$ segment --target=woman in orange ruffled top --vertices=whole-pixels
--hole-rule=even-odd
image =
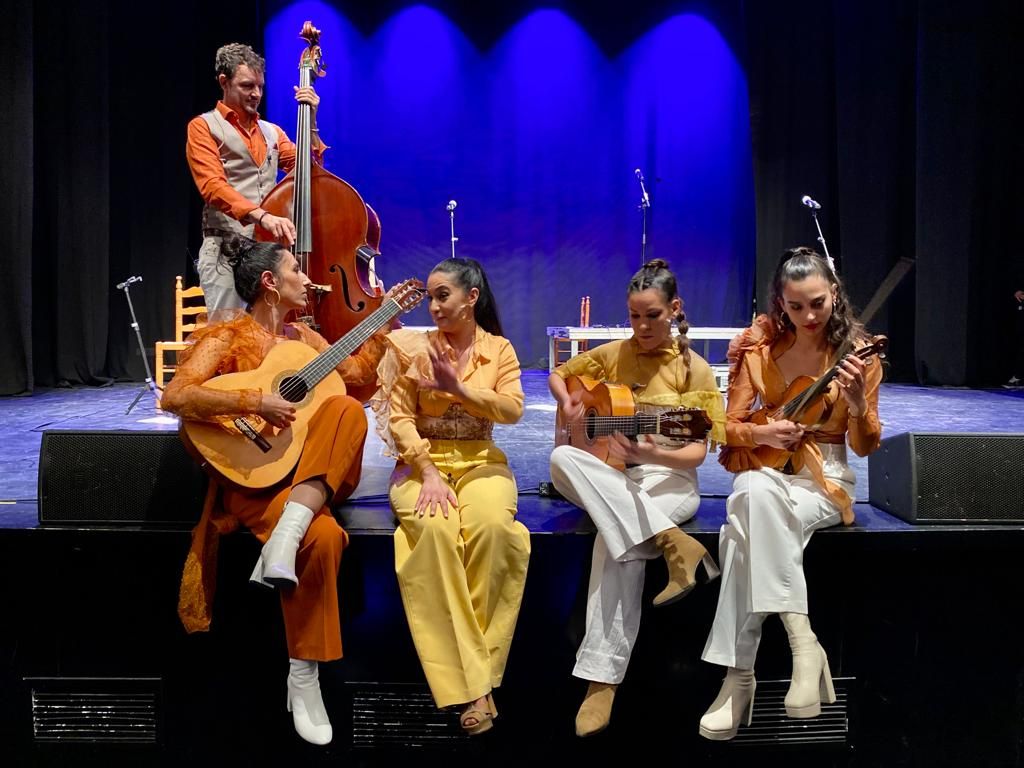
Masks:
[[[264,545],[251,580],[280,589],[290,664],[288,679],[288,708],[299,736],[314,744],[327,744],[333,735],[318,683],[318,663],[342,657],[337,581],[341,556],[349,538],[330,512],[330,506],[347,497],[358,485],[367,423],[361,404],[348,395],[327,398],[310,421],[301,456],[292,476],[267,489],[216,488],[195,530],[182,581],[178,612],[188,632],[204,630],[209,627],[218,534],[245,524]],[[323,337],[302,323],[285,323],[287,313],[304,308],[309,281],[292,254],[278,243],[260,243],[241,236],[224,240],[222,257],[233,270],[235,289],[248,305],[248,310],[196,331],[162,397],[161,407],[186,419],[228,424],[238,416],[257,415],[280,429],[295,420],[295,407],[279,395],[253,390],[219,390],[203,385],[216,375],[256,369],[276,344],[287,339],[303,342],[322,353],[329,345]],[[361,386],[376,382],[376,368],[385,350],[385,327],[336,368],[347,384]],[[220,504],[214,503],[219,489]]]
[[[733,738],[742,719],[749,725],[756,683],[753,670],[764,619],[779,613],[787,632],[793,657],[792,679],[785,701],[787,715],[798,719],[819,715],[821,700],[835,701],[827,658],[810,627],[802,553],[815,529],[853,522],[854,475],[847,464],[846,443],[861,457],[878,448],[881,432],[876,403],[883,370],[876,359],[865,362],[850,354],[844,359],[824,398],[830,409],[814,429],[786,420],[753,423],[750,416],[762,406],[778,409],[789,384],[801,376],[819,377],[832,366],[835,352],[848,341],[856,349],[868,343],[868,336],[854,317],[843,286],[830,264],[812,249],[801,247],[784,252],[770,288],[770,314],[760,316],[729,348],[733,360],[727,404],[727,446],[719,459],[726,468],[737,473],[727,505],[727,520],[720,533],[721,589],[715,618],[702,659],[728,668],[720,693],[700,721],[700,734],[715,741]],[[754,451],[760,445],[794,452],[784,469],[764,467]]]

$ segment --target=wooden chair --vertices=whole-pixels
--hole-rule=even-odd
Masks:
[[[182,276],[175,276],[175,339],[170,341],[157,341],[155,345],[155,383],[159,391],[162,391],[166,374],[173,374],[177,366],[165,364],[165,352],[177,352],[185,349],[187,335],[206,324],[207,312],[201,287],[182,289]]]
[[[555,359],[553,362],[552,368],[565,362],[573,356],[572,340],[565,338],[560,338],[556,337],[554,340]],[[590,327],[590,296],[581,297],[579,327]],[[588,340],[584,339],[576,340],[576,354],[588,350]]]

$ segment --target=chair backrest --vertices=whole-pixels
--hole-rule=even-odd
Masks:
[[[175,341],[182,342],[188,334],[206,325],[207,321],[207,309],[202,288],[198,286],[186,289],[182,288],[182,276],[176,276],[175,289]]]

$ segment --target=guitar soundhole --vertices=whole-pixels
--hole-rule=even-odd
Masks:
[[[594,439],[597,433],[595,414],[592,410],[585,415],[584,423],[584,427],[587,440],[589,441]]]
[[[296,376],[291,376],[286,378],[280,383],[279,390],[281,397],[291,403],[297,403],[302,401],[308,393],[308,386],[302,379]]]

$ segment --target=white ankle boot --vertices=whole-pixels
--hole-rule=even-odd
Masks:
[[[756,684],[753,671],[729,668],[718,695],[700,721],[699,731],[700,735],[710,740],[722,741],[734,738],[741,723],[749,726],[751,722]]]
[[[822,701],[831,704],[836,700],[833,684],[826,655],[811,629],[808,616],[794,613],[781,613],[781,618],[786,629],[793,657],[791,683],[785,699],[786,715],[791,718],[811,718],[820,715]]]
[[[270,587],[284,587],[296,585],[298,581],[295,571],[295,556],[300,543],[314,516],[313,510],[295,502],[287,502],[280,518],[267,542],[263,546],[261,555],[250,578],[251,581]]]
[[[287,709],[292,713],[294,727],[299,736],[308,742],[317,745],[325,745],[331,742],[333,734],[332,727],[323,702],[318,680],[318,662],[290,659],[290,669],[287,682],[288,694]]]

